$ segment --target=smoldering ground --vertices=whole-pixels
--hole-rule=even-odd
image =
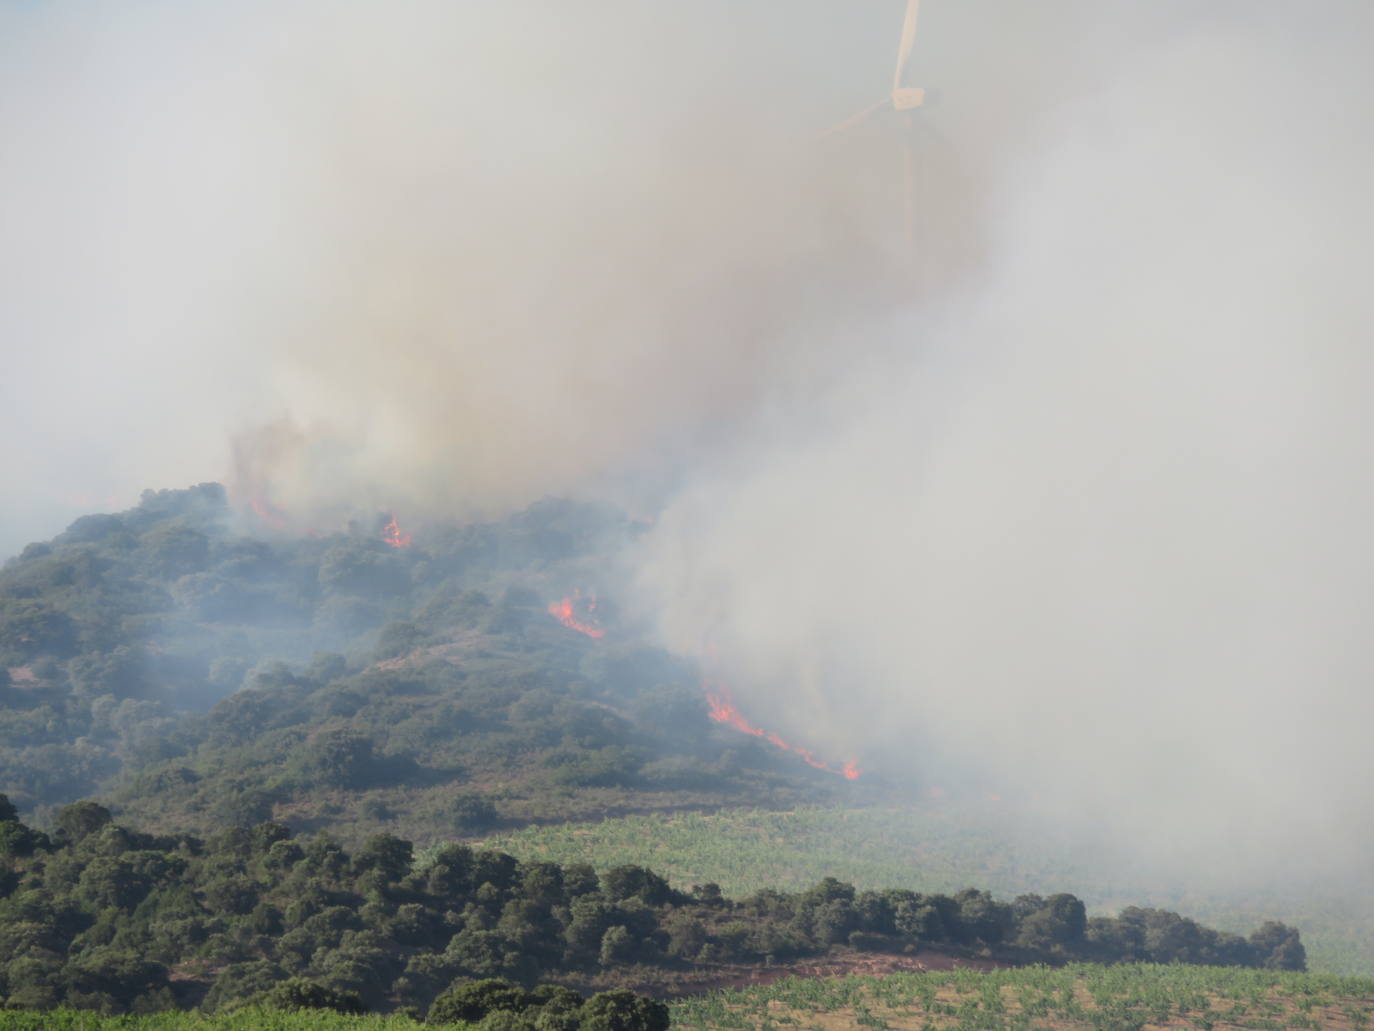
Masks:
[[[1369,85],[1359,52],[1371,18],[1359,4],[926,3],[912,80],[940,92],[918,123],[919,283],[906,278],[896,127],[877,123],[818,140],[819,132],[885,93],[902,3],[592,5],[149,4],[118,11],[85,4],[25,4],[0,11],[1,195],[8,483],[27,502],[7,514],[7,550],[91,506],[77,499],[222,476],[235,438],[267,424],[238,480],[310,519],[384,507],[441,519],[502,511],[548,493],[600,493],[666,505],[638,556],[640,603],[673,647],[729,666],[737,698],[817,743],[894,769],[915,741],[925,775],[954,763],[1076,824],[1100,823],[1129,843],[1189,841],[1227,857],[1292,856],[1291,839],[1345,858],[1367,844],[1368,584],[1367,270]]]

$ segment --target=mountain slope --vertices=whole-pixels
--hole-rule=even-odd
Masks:
[[[499,523],[429,528],[414,538],[387,515],[330,535],[287,535],[233,513],[217,484],[146,494],[137,509],[82,518],[51,542],[31,545],[0,571],[0,785],[26,810],[99,794],[146,826],[204,831],[279,817],[302,829],[336,828],[352,841],[381,826],[426,841],[512,822],[736,802],[786,804],[854,789],[709,720],[697,670],[648,643],[589,589],[615,580],[615,555],[634,537],[637,524],[604,507],[548,500]]]

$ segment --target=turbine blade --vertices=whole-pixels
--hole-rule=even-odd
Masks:
[[[893,81],[893,90],[894,94],[901,89],[907,65],[910,59],[916,37],[919,7],[919,0],[908,0],[902,30]]]

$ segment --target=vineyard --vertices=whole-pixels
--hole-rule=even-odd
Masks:
[[[1094,966],[1076,965],[1057,969],[1037,967],[980,972],[965,970],[823,980],[782,980],[771,985],[682,1000],[673,1007],[674,1027],[686,1031],[1049,1031],[1143,1031],[1148,1028],[1200,1031],[1283,1031],[1287,1029],[1368,1029],[1374,1014],[1374,980],[1281,972],[1151,965]]]
[[[1074,868],[1042,852],[1039,856],[1016,843],[1011,834],[975,809],[838,809],[802,807],[785,812],[739,807],[710,813],[637,814],[595,823],[568,823],[527,827],[508,834],[484,838],[481,845],[531,859],[587,863],[599,869],[628,861],[660,871],[677,885],[715,881],[727,895],[741,896],[766,887],[801,890],[830,875],[867,887],[900,886],[923,892],[953,892],[975,883],[1003,895],[1026,891],[1076,890],[1093,881],[1091,863]]]
[[[679,1031],[1092,1031],[1288,1031],[1368,1031],[1374,1019],[1374,980],[1310,974],[1172,965],[1070,966],[1057,969],[1034,967],[983,972],[966,969],[830,979],[784,979],[768,985],[678,1000],[671,1006],[673,1027]],[[322,1011],[296,1012],[245,1009],[222,1014],[178,1013],[114,1017],[69,1010],[44,1013],[0,1011],[0,1031],[413,1031],[425,1026],[405,1016],[351,1016]]]
[[[1195,870],[1189,882],[1171,883],[1155,874],[1132,874],[1119,857],[1096,856],[1088,849],[1055,844],[1047,834],[1021,831],[1000,807],[989,802],[901,809],[804,807],[788,811],[742,808],[719,811],[637,815],[591,823],[534,826],[484,840],[483,844],[528,859],[589,864],[601,870],[626,862],[649,866],[680,886],[714,881],[729,895],[740,896],[768,887],[799,891],[830,875],[864,888],[901,887],[923,892],[952,892],[975,884],[1007,898],[1025,892],[1074,891],[1096,912],[1112,912],[1129,903],[1181,909],[1226,929],[1242,929],[1268,917],[1288,921],[1302,928],[1311,970],[1350,975],[1374,975],[1374,898],[1332,893],[1326,886],[1299,883],[1258,892],[1226,884],[1224,871]]]

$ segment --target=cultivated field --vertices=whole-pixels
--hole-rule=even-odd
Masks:
[[[981,972],[968,969],[820,979],[788,978],[764,985],[684,999],[671,1004],[675,1031],[1286,1031],[1367,1031],[1374,1019],[1374,980],[1319,975],[1207,967],[1132,965],[1110,967],[1076,965],[1057,969],[1038,967]],[[102,1017],[93,1013],[64,1010],[44,1013],[0,1011],[0,1031],[417,1031],[426,1026],[404,1016],[346,1016],[325,1012],[295,1013],[249,1010],[226,1014],[172,1013],[143,1016]]]
[[[1220,928],[1244,934],[1267,918],[1281,920],[1301,929],[1312,971],[1374,977],[1374,888],[1297,882],[1258,890],[1230,885],[1225,870],[1200,870],[1185,881],[1131,868],[1118,857],[1101,855],[1018,826],[999,805],[989,803],[931,804],[923,807],[850,809],[810,807],[778,812],[754,808],[628,816],[599,822],[535,826],[485,840],[483,844],[522,857],[588,863],[602,869],[626,862],[649,866],[680,886],[713,881],[733,898],[767,887],[798,891],[830,875],[865,889],[894,887],[926,892],[950,892],[977,886],[1007,899],[1022,893],[1070,892],[1082,898],[1092,912],[1115,912],[1128,904],[1167,908]]]
[[[1108,967],[1078,965],[1057,969],[1038,967],[980,972],[964,970],[822,980],[789,979],[767,985],[681,1001],[674,1006],[674,1027],[686,1031],[1075,1031],[1144,1031],[1148,1029],[1191,1029],[1195,1031],[1284,1031],[1288,1029],[1364,1031],[1374,1018],[1374,980],[1225,968],[1135,965]]]

